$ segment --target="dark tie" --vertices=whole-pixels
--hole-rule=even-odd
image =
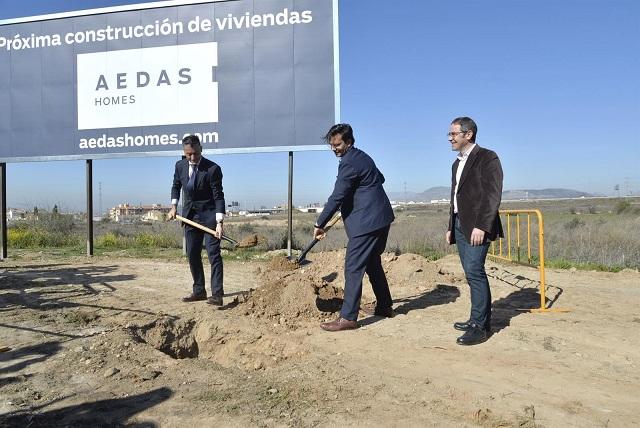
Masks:
[[[192,168],[193,168],[192,173],[189,179],[186,187],[189,192],[193,192],[195,187],[197,172],[197,165],[193,165]]]

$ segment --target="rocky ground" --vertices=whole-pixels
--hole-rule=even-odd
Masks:
[[[390,320],[365,314],[375,299],[366,283],[359,330],[335,333],[323,332],[317,324],[335,317],[341,303],[343,286],[342,251],[310,254],[309,263],[296,268],[281,259],[225,263],[225,306],[217,310],[203,302],[181,303],[180,298],[191,290],[187,263],[111,258],[47,258],[41,255],[0,262],[0,345],[9,348],[0,354],[0,426],[345,426],[623,427],[640,425],[640,347],[640,275],[636,272],[606,273],[557,270],[547,270],[549,306],[571,312],[532,313],[525,310],[540,306],[537,269],[522,266],[489,263],[493,300],[493,333],[486,343],[472,347],[458,347],[452,323],[469,315],[469,292],[455,255],[432,263],[417,255],[383,255],[397,315]]]

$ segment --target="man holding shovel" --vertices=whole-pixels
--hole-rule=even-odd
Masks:
[[[348,241],[345,259],[345,288],[343,305],[339,317],[334,321],[322,323],[321,328],[328,331],[339,331],[357,328],[357,319],[362,291],[362,279],[366,271],[372,285],[376,300],[375,315],[389,317],[393,315],[392,300],[380,257],[386,246],[390,225],[394,219],[392,208],[382,185],[386,180],[373,161],[365,152],[353,147],[355,140],[351,126],[347,124],[337,124],[330,129],[324,138],[339,159],[338,174],[334,189],[315,225],[314,236],[317,240],[325,237],[324,227],[339,209],[342,216]]]
[[[167,217],[173,220],[176,216],[177,204],[180,197],[180,192],[184,187],[183,217],[216,230],[213,236],[196,227],[185,223],[186,251],[193,280],[193,290],[191,294],[183,298],[184,303],[205,300],[215,306],[223,306],[223,266],[220,248],[220,240],[223,234],[223,223],[225,208],[221,168],[215,163],[201,156],[202,148],[199,138],[194,135],[189,135],[182,140],[185,159],[176,162],[171,194],[172,200],[172,207]],[[211,281],[212,295],[207,299],[205,287],[205,279],[201,255],[203,238],[211,266]]]

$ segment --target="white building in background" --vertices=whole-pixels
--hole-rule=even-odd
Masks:
[[[301,212],[308,213],[321,213],[325,206],[317,203],[314,203],[304,207],[300,206],[296,209]]]
[[[7,212],[7,219],[8,221],[21,220],[25,219],[27,216],[27,211],[22,209],[13,208],[9,208]]]
[[[171,205],[163,205],[159,204],[143,205],[136,206],[128,204],[119,204],[118,206],[110,208],[109,213],[109,217],[112,221],[120,223],[133,223],[139,221],[164,221],[166,215],[172,207]]]

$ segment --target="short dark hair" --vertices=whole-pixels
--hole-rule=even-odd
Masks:
[[[200,140],[198,136],[193,134],[187,136],[183,138],[182,143],[184,145],[197,146],[201,146]]]
[[[348,144],[355,144],[355,139],[353,135],[353,131],[352,127],[348,124],[344,123],[340,123],[332,126],[323,138],[326,143],[330,143],[332,138],[337,135],[341,135],[343,141]]]
[[[472,131],[473,135],[471,141],[475,142],[477,134],[477,125],[474,120],[468,117],[457,117],[450,123],[453,125],[459,125],[462,132]]]

